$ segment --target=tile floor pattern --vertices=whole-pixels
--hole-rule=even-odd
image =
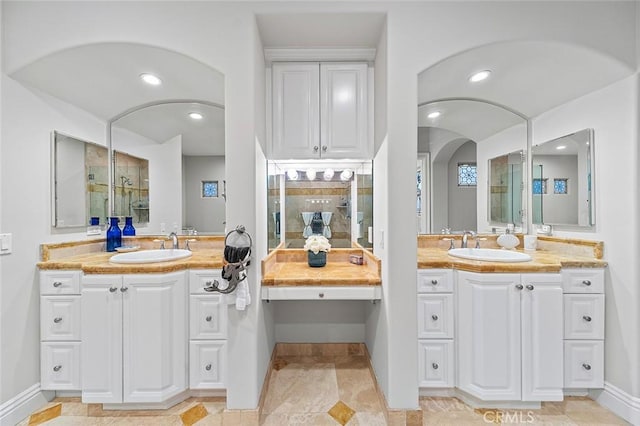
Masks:
[[[226,411],[224,398],[191,398],[167,410],[155,411],[103,411],[100,404],[82,404],[79,398],[58,398],[18,425],[130,425],[186,426],[267,425],[328,425],[367,426],[386,425],[382,402],[378,397],[365,355],[345,356],[277,356],[269,382],[260,419],[257,411]],[[501,410],[473,409],[455,398],[425,397],[420,399],[420,406],[423,412],[423,425],[488,425],[492,424],[575,425],[624,425],[629,424],[586,397],[567,397],[565,401],[544,403],[540,410]]]

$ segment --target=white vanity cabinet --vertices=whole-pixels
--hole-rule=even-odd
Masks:
[[[82,282],[82,402],[89,403],[122,404],[164,403],[187,390],[187,306],[186,271],[163,274],[101,275],[84,275]]]
[[[454,340],[454,318],[453,271],[446,269],[419,269],[417,275],[418,307],[418,357],[419,387],[424,388],[450,388],[455,385]]]
[[[370,159],[372,155],[372,145],[368,136],[368,68],[366,63],[275,62],[272,67],[272,137],[269,153],[269,159]]]
[[[477,273],[457,271],[457,322],[458,387],[469,394],[486,401],[557,401],[563,399],[563,307],[562,278],[560,274],[523,274]]]
[[[226,360],[227,350],[227,305],[224,294],[214,292],[208,292],[204,289],[211,287],[213,283],[222,281],[220,270],[190,270],[189,275],[190,308],[189,323],[189,388],[194,389],[225,389]]]
[[[569,389],[602,388],[604,384],[604,270],[600,268],[575,268],[563,269],[564,311],[564,387]]]
[[[80,281],[81,271],[41,271],[39,276],[40,288],[41,371],[41,389],[46,390],[53,390],[76,391],[81,389],[81,378],[80,373],[81,365],[80,354],[81,326]]]

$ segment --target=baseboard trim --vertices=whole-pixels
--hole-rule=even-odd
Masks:
[[[55,397],[55,392],[51,391],[42,391],[40,387],[40,382],[30,387],[13,398],[0,405],[0,426],[13,426],[44,406]]]
[[[600,404],[608,409],[620,417],[634,425],[640,425],[640,398],[631,395],[617,387],[605,381],[605,385],[603,390],[596,390],[590,391],[590,396]]]

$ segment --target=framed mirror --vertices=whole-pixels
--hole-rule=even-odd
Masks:
[[[469,230],[481,232],[490,232],[492,228],[513,223],[525,232],[526,224],[521,213],[526,210],[526,196],[510,197],[510,213],[498,203],[495,195],[492,200],[490,184],[490,159],[504,158],[508,162],[510,153],[527,152],[527,120],[514,112],[492,103],[471,99],[458,98],[425,103],[418,107],[418,160],[416,180],[418,186],[417,197],[417,227],[420,234],[454,233]],[[522,171],[511,176],[513,188],[522,188],[522,179],[526,174],[526,164],[522,163]]]
[[[52,226],[58,228],[88,226],[91,217],[98,217],[101,223],[105,223],[109,212],[108,203],[109,193],[108,164],[108,148],[55,131],[52,134],[52,180]]]
[[[593,192],[594,146],[593,129],[586,129],[555,139],[534,145],[532,149],[532,223],[537,224],[543,224],[588,227],[595,224]]]
[[[113,189],[113,212],[115,216],[133,216],[134,223],[147,224],[152,232],[168,233],[173,232],[188,234],[225,234],[225,209],[226,193],[224,152],[225,154],[224,107],[209,101],[175,101],[162,101],[136,108],[118,117],[111,124],[111,145],[118,157],[118,152],[127,153],[128,168],[120,168],[118,158],[114,164]],[[140,183],[140,192],[136,189]]]

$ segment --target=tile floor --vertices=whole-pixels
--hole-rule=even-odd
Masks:
[[[42,410],[21,422],[20,426],[44,424],[49,425],[173,425],[177,426],[206,425],[279,425],[385,425],[384,402],[379,399],[366,355],[324,355],[278,355],[275,359],[260,417],[257,411],[226,411],[224,398],[191,398],[167,410],[159,411],[103,411],[100,404],[82,404],[79,398],[57,398]],[[424,425],[481,425],[494,424],[597,425],[624,425],[628,424],[590,399],[581,397],[567,397],[564,402],[544,403],[540,410],[501,410],[473,409],[455,398],[424,397],[420,399]]]

